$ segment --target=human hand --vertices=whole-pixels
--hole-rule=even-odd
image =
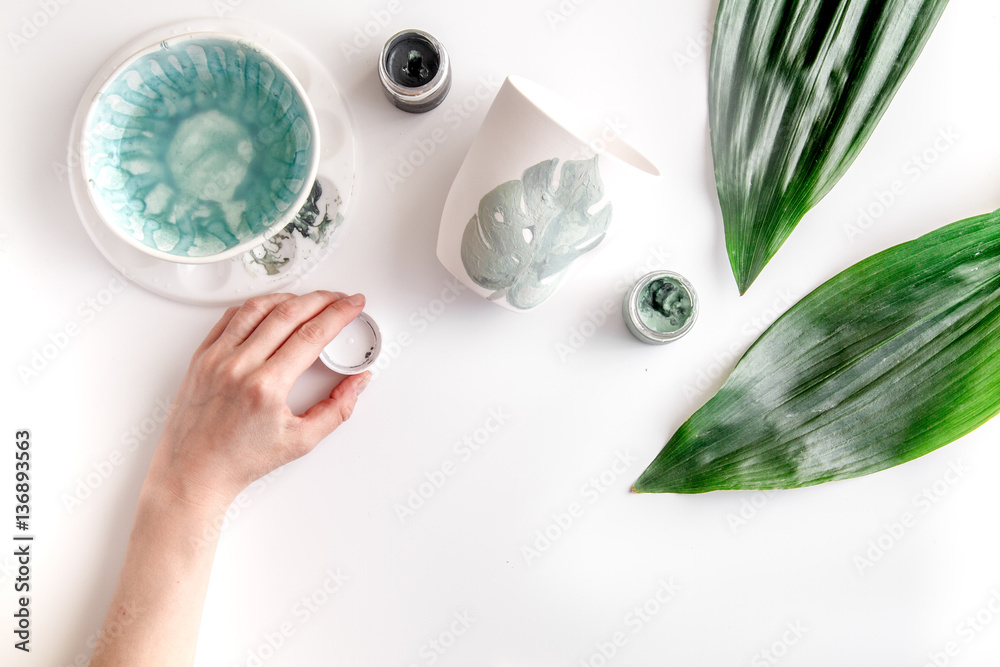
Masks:
[[[341,293],[319,291],[300,296],[277,294],[250,299],[239,307],[229,308],[194,354],[168,416],[146,482],[190,504],[225,509],[247,485],[283,465],[306,454],[351,415],[359,393],[366,387],[372,375],[367,372],[344,379],[323,399],[298,416],[286,405],[289,391],[299,376],[317,359],[322,349],[349,323],[361,313],[366,299],[359,294],[349,297]]]

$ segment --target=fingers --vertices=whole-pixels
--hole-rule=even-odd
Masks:
[[[243,343],[248,353],[252,353],[256,361],[263,362],[270,358],[301,325],[314,317],[333,302],[346,297],[344,293],[336,292],[317,291],[277,303]]]
[[[367,386],[371,379],[371,372],[366,372],[361,374],[347,377],[334,388],[329,398],[323,400],[314,405],[302,415],[302,428],[311,448],[332,432],[351,416],[355,407],[359,395]]]
[[[285,293],[280,293],[251,298],[243,303],[231,319],[220,337],[225,343],[234,347],[243,343],[272,311],[277,304],[293,299],[296,295]]]
[[[338,299],[322,308],[315,316],[301,323],[264,365],[271,366],[276,373],[288,381],[289,386],[318,358],[322,350],[342,329],[362,312],[365,302],[364,295],[356,294],[350,297]]]

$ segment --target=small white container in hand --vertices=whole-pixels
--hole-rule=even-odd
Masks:
[[[324,349],[320,355],[321,361],[330,369],[343,375],[351,375],[360,374],[373,365],[377,359],[381,349],[381,333],[379,327],[369,315],[363,312],[347,325]]]

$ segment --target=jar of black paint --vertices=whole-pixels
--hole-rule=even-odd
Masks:
[[[437,107],[447,95],[451,86],[451,67],[447,52],[442,44],[430,34],[420,30],[410,29],[395,33],[384,45],[379,61],[379,76],[387,97],[397,107],[410,113],[422,113]]]

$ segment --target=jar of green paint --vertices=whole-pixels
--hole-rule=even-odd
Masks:
[[[681,275],[668,271],[655,271],[644,276],[636,282],[626,294],[623,301],[623,317],[628,328],[637,339],[647,344],[664,344],[680,338],[692,328],[698,315],[698,297],[691,284]]]

